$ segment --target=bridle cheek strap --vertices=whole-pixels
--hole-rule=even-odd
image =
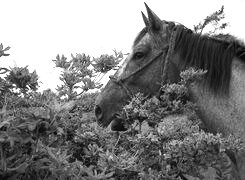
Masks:
[[[118,79],[114,76],[109,76],[110,80],[116,84],[117,84],[122,87],[130,98],[132,98],[134,95],[132,91],[130,91],[130,90],[124,83],[126,80],[145,69],[147,67],[151,64],[161,56],[163,55],[163,51],[159,51],[161,52],[158,52],[156,56],[149,61],[141,67],[137,69],[137,70],[126,76]]]

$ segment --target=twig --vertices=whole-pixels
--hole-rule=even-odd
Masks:
[[[2,72],[0,72],[0,74],[4,74],[9,71],[11,71],[9,69],[5,68],[0,68],[0,71],[4,71]]]

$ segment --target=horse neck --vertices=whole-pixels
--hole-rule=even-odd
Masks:
[[[213,132],[219,132],[225,135],[233,134],[242,139],[245,140],[245,90],[244,92],[245,86],[245,66],[239,59],[235,58],[232,60],[231,77],[229,91],[229,95],[225,96],[219,94],[215,94],[207,87],[203,86],[199,84],[193,84],[189,86],[189,89],[191,96],[192,101],[196,102],[199,109],[198,112],[202,120],[206,125],[207,129]]]

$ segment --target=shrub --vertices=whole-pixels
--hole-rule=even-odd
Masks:
[[[192,69],[181,74],[183,80],[176,84],[167,84],[162,87],[160,98],[153,97],[148,99],[138,94],[124,107],[119,118],[128,126],[128,130],[124,132],[112,132],[107,129],[102,129],[97,126],[93,112],[94,103],[97,93],[84,95],[75,101],[62,102],[51,91],[29,94],[31,101],[24,100],[25,107],[18,102],[14,108],[2,109],[0,119],[0,179],[18,179],[22,180],[42,179],[46,180],[51,179],[71,180],[96,179],[192,179],[200,179],[204,177],[209,179],[235,177],[237,173],[233,163],[226,154],[226,149],[235,152],[243,148],[243,142],[231,136],[226,138],[218,134],[205,133],[200,127],[201,123],[195,112],[196,108],[195,104],[189,102],[186,85],[206,73]]]

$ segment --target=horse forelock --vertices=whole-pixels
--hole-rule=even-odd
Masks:
[[[207,74],[206,72],[205,82],[214,93],[220,92],[225,94],[229,93],[229,87],[231,75],[231,65],[233,57],[237,57],[245,61],[245,48],[243,44],[233,38],[229,41],[223,39],[219,39],[212,37],[207,36],[194,33],[189,29],[185,28],[181,28],[177,33],[175,51],[179,53],[185,67],[189,66],[193,66],[204,70],[208,70]]]

